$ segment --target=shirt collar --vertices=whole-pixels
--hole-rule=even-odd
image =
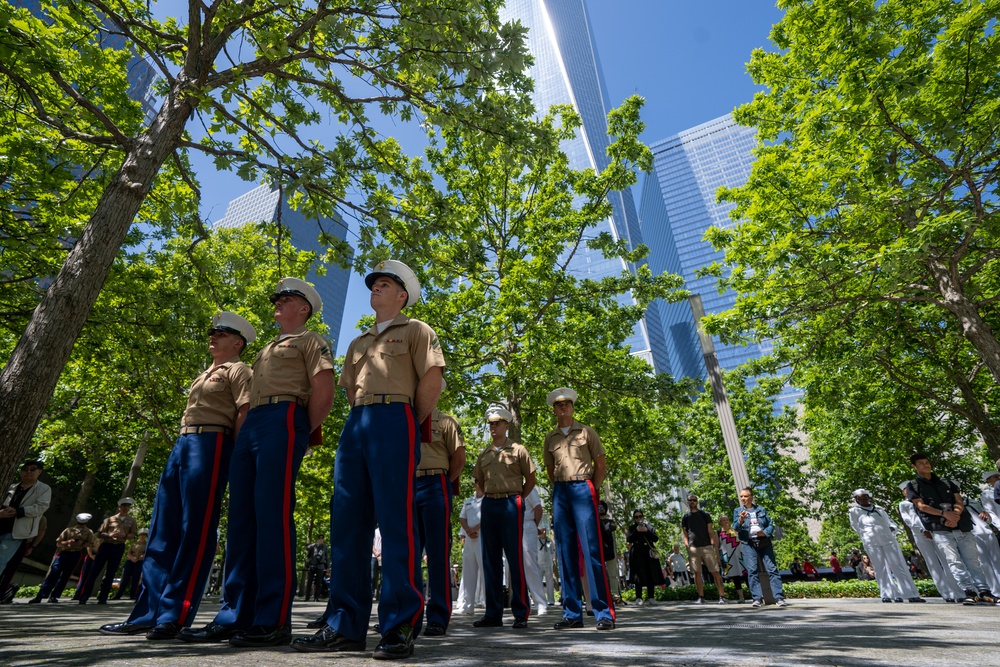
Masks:
[[[399,313],[390,323],[388,327],[384,330],[387,331],[392,327],[405,324],[409,322],[409,318],[403,313]],[[377,323],[361,335],[365,336],[377,336],[379,335]]]

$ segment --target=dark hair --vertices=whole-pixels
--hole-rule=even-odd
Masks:
[[[924,452],[916,452],[909,457],[910,464],[914,464],[920,460],[930,460],[928,455]]]
[[[741,491],[747,491],[752,495],[754,495],[754,491],[752,487],[750,486],[746,486],[741,489]]]
[[[634,518],[636,514],[644,514],[643,510],[636,508],[638,509],[634,509],[632,513],[633,518]]]

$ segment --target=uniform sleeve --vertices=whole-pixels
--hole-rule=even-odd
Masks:
[[[302,351],[305,367],[307,374],[310,379],[320,372],[326,370],[332,370],[334,367],[331,350],[328,342],[316,333],[310,331],[310,335],[305,336],[306,342]]]
[[[549,442],[550,444],[550,438],[546,437],[543,447],[543,462],[547,470],[550,469],[554,470],[555,465],[554,461],[554,457],[550,449]],[[554,482],[556,480],[549,480]]]
[[[521,459],[521,469],[522,475],[526,477],[530,474],[535,472],[536,468],[534,463],[527,449],[522,446],[520,455]]]
[[[852,529],[856,532],[860,534],[860,530],[858,525],[857,516],[857,512],[853,508],[849,510],[849,522]]]
[[[460,426],[456,419],[448,415],[444,415],[442,421],[443,440],[449,455],[454,454],[457,450],[465,447],[463,434]]]
[[[438,337],[430,326],[420,321],[415,321],[418,326],[414,327],[414,335],[410,336],[410,351],[412,362],[418,378],[422,378],[432,367],[445,367],[445,361]]]
[[[110,532],[110,517],[102,522],[97,532],[99,534],[103,533]]]
[[[593,460],[606,455],[605,450],[598,434],[593,428],[588,426],[587,428],[588,436],[588,445],[591,456]]]
[[[252,376],[252,370],[244,362],[239,362],[232,365],[229,370],[229,378],[233,399],[238,409],[250,402],[250,387]]]
[[[484,487],[484,477],[481,465],[481,455],[476,461],[473,469],[472,476],[474,480],[479,486],[480,488],[485,490]]]

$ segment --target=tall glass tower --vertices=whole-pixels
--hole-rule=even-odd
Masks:
[[[503,21],[519,20],[528,30],[528,47],[535,60],[529,73],[535,84],[533,100],[539,114],[544,114],[552,106],[558,104],[572,105],[582,118],[582,126],[575,139],[563,143],[562,147],[573,169],[591,168],[602,171],[608,164],[607,115],[611,107],[584,0],[508,0],[500,15]],[[612,216],[592,228],[591,238],[608,231],[615,239],[625,239],[632,248],[643,242],[631,190],[611,193]],[[644,358],[658,370],[667,370],[660,365],[667,360],[661,357],[663,339],[654,305],[626,342],[634,353]],[[571,272],[582,278],[598,279],[612,275],[619,275],[628,268],[622,260],[605,258],[601,252],[584,247],[577,251],[570,265]]]
[[[732,308],[737,297],[731,289],[719,294],[716,277],[697,277],[697,270],[723,259],[723,255],[702,238],[710,227],[729,227],[735,223],[728,216],[735,205],[715,201],[719,187],[739,187],[747,181],[753,160],[752,151],[757,142],[754,130],[737,125],[730,116],[726,115],[652,144],[654,171],[644,181],[640,210],[642,232],[651,250],[648,260],[652,271],[675,273],[682,276],[689,291],[700,295],[707,314],[718,313]],[[658,311],[666,341],[667,368],[676,377],[706,378],[706,371],[690,305],[686,302],[670,304],[660,302]],[[722,369],[728,370],[771,352],[768,343],[740,346],[728,345],[715,341],[717,356]],[[802,392],[789,386],[778,399],[778,405],[794,402]]]
[[[339,218],[333,220],[308,218],[279,199],[279,190],[272,190],[268,185],[262,185],[228,202],[225,217],[212,224],[216,228],[229,228],[263,222],[276,222],[280,219],[282,225],[291,232],[291,242],[296,249],[315,252],[322,256],[326,250],[318,241],[321,230],[342,240],[346,240],[347,224]],[[315,264],[306,276],[306,280],[314,285],[323,300],[322,319],[329,329],[328,337],[332,344],[332,349],[337,350],[350,274],[349,270],[328,263],[325,275],[317,274]]]

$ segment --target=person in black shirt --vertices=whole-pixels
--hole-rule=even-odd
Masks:
[[[714,578],[719,596],[719,604],[725,604],[725,594],[719,566],[718,545],[711,515],[698,507],[698,497],[694,494],[689,494],[688,498],[689,512],[682,517],[682,536],[688,552],[688,559],[695,578],[695,582],[698,593],[697,604],[704,604],[704,584],[702,571],[704,565]]]
[[[315,542],[306,546],[306,573],[305,600],[309,601],[311,591],[315,600],[319,602],[324,577],[329,566],[328,553],[328,546],[324,543],[325,535],[319,534]]]
[[[910,457],[911,464],[917,473],[917,477],[908,483],[906,489],[907,498],[913,503],[919,514],[922,523],[933,539],[949,569],[966,596],[961,602],[969,606],[978,603],[995,604],[997,600],[988,587],[982,572],[975,538],[972,532],[972,520],[966,509],[959,486],[953,481],[940,478],[932,472],[932,466],[926,453],[917,453]]]

